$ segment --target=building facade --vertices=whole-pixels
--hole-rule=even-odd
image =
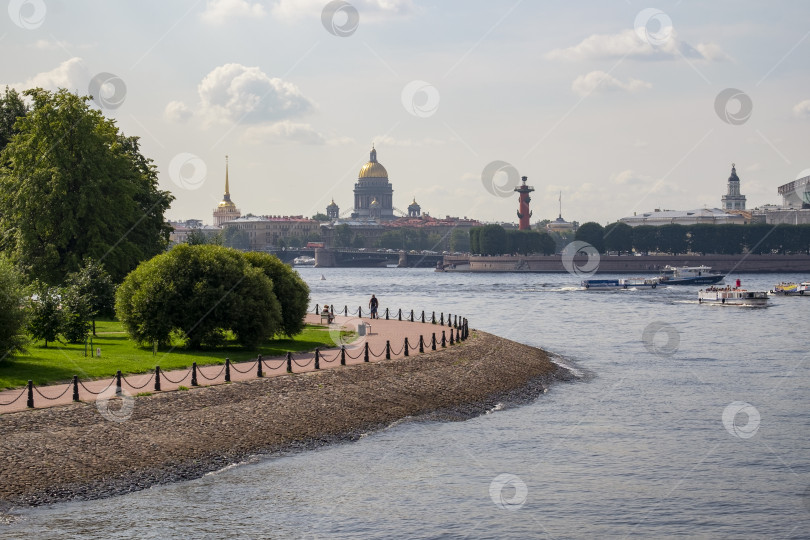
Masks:
[[[664,210],[656,209],[652,212],[648,212],[622,218],[618,220],[631,226],[649,225],[656,226],[672,224],[690,225],[697,224],[743,224],[747,221],[744,216],[740,214],[731,214],[716,208],[710,209],[698,209],[687,211]]]
[[[229,189],[228,166],[228,156],[226,156],[225,192],[222,200],[213,212],[214,227],[220,227],[225,223],[237,219],[241,217],[241,212],[231,200]]]
[[[387,171],[383,165],[377,161],[377,154],[376,149],[372,147],[369,160],[361,169],[358,175],[358,180],[354,188],[354,207],[353,218],[394,219],[393,204],[393,189],[388,177]]]
[[[746,196],[740,194],[740,181],[735,168],[735,164],[732,163],[731,175],[728,179],[727,194],[721,197],[721,209],[728,211],[733,210],[746,210]]]
[[[272,248],[290,245],[291,242],[305,245],[308,240],[320,234],[320,222],[300,216],[252,216],[248,217],[241,217],[222,224],[222,230],[233,228],[244,231],[247,235],[250,251],[262,251]]]

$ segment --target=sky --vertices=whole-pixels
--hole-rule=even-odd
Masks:
[[[212,211],[224,195],[225,155],[229,155],[230,196],[244,214],[313,216],[334,199],[344,213],[352,208],[354,183],[373,143],[394,187],[394,207],[405,210],[414,197],[429,215],[468,217],[490,222],[517,222],[517,178],[527,175],[532,194],[533,221],[558,217],[560,194],[564,219],[605,223],[657,208],[679,210],[719,206],[734,162],[750,207],[781,202],[776,187],[808,174],[810,167],[810,2],[737,0],[639,2],[635,0],[547,1],[439,0],[175,0],[103,1],[9,0],[7,14],[0,13],[0,84],[18,88],[65,88],[94,97],[93,103],[127,135],[141,137],[142,151],[158,168],[161,187],[176,196],[167,218],[212,220]]]

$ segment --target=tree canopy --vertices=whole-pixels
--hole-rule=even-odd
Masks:
[[[304,318],[307,312],[309,301],[309,288],[296,272],[273,255],[259,252],[246,252],[243,257],[249,264],[263,271],[266,276],[272,281],[274,292],[280,304],[282,318],[280,332],[290,337],[301,332],[304,326]]]
[[[292,269],[278,267],[275,262],[258,254],[247,254],[217,245],[194,245],[180,244],[169,251],[141,264],[126,277],[116,293],[116,314],[131,337],[142,344],[158,343],[168,344],[173,334],[180,335],[191,349],[205,345],[213,346],[221,343],[227,331],[231,331],[242,345],[252,347],[292,326],[285,326],[281,304],[277,295],[284,299],[284,304],[297,306],[300,298],[290,299],[285,287],[296,287],[295,280],[285,281],[285,272],[292,274]],[[275,289],[270,273],[277,276],[278,285]]]
[[[0,257],[0,361],[19,352],[23,351],[27,340],[25,335],[27,316],[25,305],[27,295],[22,282],[23,278],[11,262],[4,257]]]
[[[169,193],[158,189],[157,172],[152,162],[140,153],[138,137],[125,137],[111,120],[89,106],[89,97],[80,97],[65,90],[55,92],[36,89],[23,92],[32,100],[32,109],[14,123],[14,133],[0,155],[0,231],[0,248],[31,278],[37,278],[52,284],[60,283],[69,272],[76,271],[87,255],[101,262],[117,282],[141,261],[161,252],[167,246],[170,229],[163,217],[174,197]]]

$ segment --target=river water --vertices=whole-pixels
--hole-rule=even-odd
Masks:
[[[14,523],[0,527],[0,538],[152,538],[179,537],[202,538],[598,538],[810,538],[810,322],[810,298],[774,298],[767,309],[698,305],[695,287],[665,287],[644,291],[587,292],[575,290],[579,278],[566,274],[480,274],[438,273],[423,269],[303,269],[299,271],[312,288],[312,302],[365,307],[372,292],[385,307],[457,313],[469,317],[470,326],[549,350],[578,374],[578,381],[557,383],[530,405],[497,407],[490,414],[457,423],[407,419],[355,442],[280,457],[255,459],[193,481],[158,487],[110,499],[13,511]],[[799,275],[735,275],[750,289],[768,289],[781,280],[807,280]]]

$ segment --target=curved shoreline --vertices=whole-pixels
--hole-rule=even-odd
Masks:
[[[484,413],[500,403],[523,403],[536,398],[552,381],[573,379],[568,370],[551,362],[544,351],[476,330],[465,342],[450,348],[406,358],[328,370],[261,379],[135,398],[132,416],[121,424],[104,419],[93,402],[0,415],[0,449],[7,458],[0,465],[0,511],[17,505],[32,506],[63,501],[93,499],[117,495],[175,481],[193,479],[258,454],[277,454],[351,440],[407,417],[452,420],[467,419]]]

